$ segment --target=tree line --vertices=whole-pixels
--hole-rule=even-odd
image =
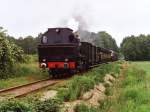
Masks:
[[[14,43],[22,48],[25,54],[36,54],[37,52],[37,48],[39,41],[39,37],[28,36],[23,38],[24,37],[20,37],[17,39],[14,37],[10,36],[6,37],[9,38],[7,39],[14,42]]]
[[[106,32],[100,32],[96,33],[85,31],[79,31],[79,34],[81,38],[81,42],[82,41],[90,42],[97,46],[105,48],[116,51],[117,53],[118,51],[118,47],[116,43],[115,39],[113,39],[111,35]],[[26,54],[36,54],[37,52],[37,48],[39,41],[39,36],[37,37],[29,36],[22,38],[24,37],[21,37],[17,39],[11,36],[8,36],[8,38],[9,40],[14,42],[16,44],[21,47]]]
[[[89,42],[94,44],[92,45],[96,45],[96,46],[112,50],[118,52],[119,52],[119,49],[114,38],[109,34],[107,32],[103,31],[97,33],[91,32],[80,30],[79,33],[81,40],[82,41],[84,41]]]
[[[145,60],[150,60],[150,35],[142,35],[142,34],[138,36],[129,36],[124,38],[121,44],[121,50],[124,55],[124,58],[127,60],[135,61],[138,60],[142,60],[147,61]]]

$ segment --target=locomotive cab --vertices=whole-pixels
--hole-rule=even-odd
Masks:
[[[75,35],[71,29],[67,28],[49,28],[47,32],[44,33],[41,37],[41,41],[39,45],[38,46],[39,59],[40,67],[43,68],[48,68],[52,75],[55,73],[63,72],[68,71],[72,73],[75,72],[77,65],[76,61],[77,62],[79,55],[79,44],[80,42],[77,36],[78,35]]]

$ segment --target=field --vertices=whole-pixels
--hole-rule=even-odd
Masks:
[[[147,75],[150,75],[150,61],[140,62],[141,61],[137,62],[132,62],[133,65],[139,68],[144,70],[145,72],[146,70]]]
[[[111,96],[112,98],[107,101],[105,106],[104,107],[104,112],[107,110],[110,112],[149,112],[150,108],[150,71],[150,62],[129,62],[128,67],[124,71],[122,75],[122,76],[115,86],[113,88],[113,95]]]

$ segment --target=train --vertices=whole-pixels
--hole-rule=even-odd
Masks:
[[[40,42],[38,46],[39,68],[47,69],[49,73],[50,74],[54,77],[57,77],[58,74],[65,73],[74,74],[78,72],[84,71],[88,69],[92,66],[97,65],[103,63],[114,61],[118,60],[118,56],[116,52],[115,51],[99,47],[96,46],[91,43],[87,42],[81,42],[78,34],[71,29],[69,28],[48,28],[48,30],[44,33],[42,34],[40,38]]]

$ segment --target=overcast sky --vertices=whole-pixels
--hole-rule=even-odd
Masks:
[[[50,27],[61,27],[66,26],[71,19],[75,16],[80,16],[82,19],[82,21],[85,21],[86,27],[87,30],[95,32],[100,31],[107,31],[110,35],[111,33],[112,37],[116,39],[118,46],[122,40],[125,36],[132,35],[138,35],[142,33],[145,34],[149,34],[150,32],[150,0],[0,0],[0,26],[4,27],[7,31],[8,29],[8,34],[17,37],[30,35],[37,36],[39,32],[44,32]]]

